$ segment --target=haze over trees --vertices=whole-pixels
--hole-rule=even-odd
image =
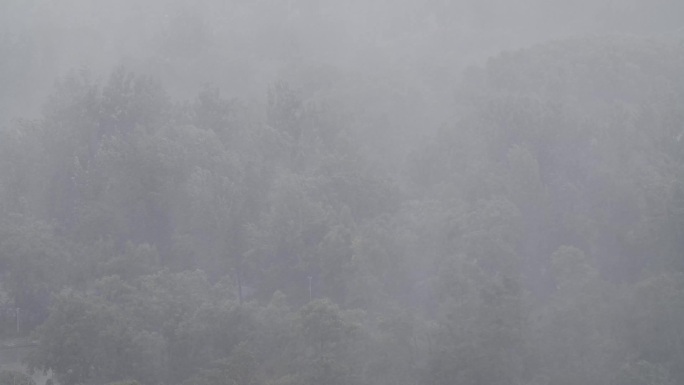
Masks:
[[[0,6],[0,331],[2,338],[22,336],[38,341],[25,361],[30,371],[51,372],[57,384],[216,385],[565,384],[666,385],[684,383],[684,18],[684,6],[677,1],[573,2],[527,0],[515,6],[505,1],[195,1],[5,1]],[[17,371],[3,370],[0,382],[33,382]]]

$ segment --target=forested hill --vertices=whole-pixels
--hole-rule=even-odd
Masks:
[[[417,144],[394,165],[375,161],[372,144],[382,142],[372,127],[337,97],[311,96],[301,84],[282,81],[271,85],[263,102],[222,96],[221,90],[208,84],[195,98],[178,102],[169,97],[162,82],[119,67],[101,84],[79,70],[61,79],[39,117],[7,124],[0,133],[0,266],[2,270],[0,331],[5,335],[34,333],[39,344],[27,360],[31,369],[52,371],[60,385],[95,384],[134,380],[144,385],[446,384],[684,384],[684,42],[673,38],[594,37],[553,42],[496,56],[482,66],[468,69],[456,87],[451,116],[434,137]],[[21,322],[4,310],[21,308]],[[434,131],[417,123],[413,130]]]

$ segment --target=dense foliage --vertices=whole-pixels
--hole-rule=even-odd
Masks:
[[[22,309],[23,332],[33,330],[40,343],[27,360],[31,369],[52,371],[61,385],[119,383],[204,385],[385,384],[672,384],[684,382],[684,45],[681,41],[628,38],[596,38],[559,41],[503,54],[466,71],[452,106],[454,114],[433,139],[415,146],[405,162],[390,165],[374,161],[358,118],[336,97],[311,96],[303,86],[282,81],[271,85],[263,103],[223,96],[217,87],[207,86],[192,100],[173,101],[160,82],[119,67],[102,85],[77,71],[59,81],[40,118],[7,124],[0,134],[0,258],[3,307]],[[0,326],[6,336],[17,332],[16,324],[3,315]]]

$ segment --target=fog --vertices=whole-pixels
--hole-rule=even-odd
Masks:
[[[4,0],[0,6],[3,66],[3,97],[0,108],[5,119],[35,115],[53,88],[55,80],[74,70],[87,70],[94,79],[105,80],[113,69],[122,64],[136,73],[151,75],[160,80],[175,99],[186,99],[206,84],[216,85],[228,97],[263,99],[268,86],[279,80],[288,80],[304,90],[306,98],[336,98],[348,103],[368,106],[369,100],[385,102],[371,119],[382,119],[381,115],[397,117],[390,125],[406,123],[405,131],[416,131],[413,126],[435,127],[450,114],[452,95],[462,70],[469,65],[480,64],[499,52],[531,46],[536,43],[592,34],[617,33],[659,35],[676,33],[681,26],[682,7],[678,1],[526,1],[519,4],[503,1],[428,1],[420,2],[372,1],[260,1],[256,2],[176,1],[34,1]],[[410,103],[412,111],[406,111],[402,103]]]
[[[0,384],[238,385],[353,384],[574,384],[684,384],[684,81],[684,2],[676,0],[527,0],[321,1],[311,0],[0,0]]]

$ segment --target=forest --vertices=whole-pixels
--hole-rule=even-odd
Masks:
[[[575,2],[524,0],[524,10],[503,0],[482,1],[296,0],[166,1],[4,0],[0,6],[0,341],[23,338],[33,346],[23,361],[27,375],[4,368],[0,357],[0,385],[37,385],[30,375],[45,373],[51,385],[673,385],[684,383],[684,5],[677,1]]]

